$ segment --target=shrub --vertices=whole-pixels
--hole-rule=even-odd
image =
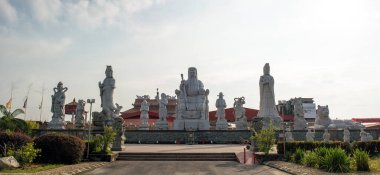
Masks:
[[[328,172],[342,172],[342,173],[351,171],[350,170],[350,160],[346,153],[343,149],[339,148],[328,148],[325,156],[321,158],[319,165],[320,168],[325,170]]]
[[[84,151],[85,146],[83,141],[77,137],[59,134],[53,134],[49,134],[43,135],[35,139],[35,144],[36,148],[41,149],[41,156],[37,158],[37,161],[42,163],[71,164],[77,163],[81,161]]]
[[[32,142],[32,139],[28,136],[22,133],[18,132],[15,133],[11,132],[0,132],[0,151],[1,149],[0,157],[3,156],[7,155],[7,149],[11,148],[14,150],[16,150],[20,148],[28,143]]]
[[[306,152],[303,159],[303,163],[305,166],[318,168],[318,165],[319,159],[316,153],[312,151],[310,152]]]
[[[356,141],[352,143],[352,150],[360,149],[361,150],[366,151],[371,155],[377,154],[376,153],[376,151],[380,152],[380,141],[378,140],[374,140],[372,141],[364,142],[360,141]]]
[[[272,124],[269,124],[269,126],[267,129],[263,129],[259,132],[257,133],[253,136],[251,138],[257,145],[260,151],[265,153],[265,155],[269,155],[268,154],[275,142],[275,130]]]
[[[7,153],[7,156],[11,156],[15,157],[16,160],[22,165],[26,165],[32,163],[41,151],[40,149],[35,149],[33,143],[27,143],[27,144],[23,146],[19,149],[17,150],[9,149]]]
[[[353,153],[353,158],[356,165],[357,172],[358,171],[369,171],[369,156],[368,152],[362,150],[356,149]]]
[[[348,152],[350,152],[350,144],[348,143],[338,141],[332,142],[328,142],[316,141],[312,142],[298,141],[289,141],[291,142],[286,142],[286,152],[295,152],[296,148],[300,148],[306,151],[312,151],[317,148],[322,147],[330,148],[339,147],[343,149]],[[278,154],[283,154],[283,142],[278,142],[277,144],[277,148]]]
[[[301,164],[303,160],[305,152],[304,150],[297,148],[294,154],[293,154],[291,158],[292,162],[299,164]]]

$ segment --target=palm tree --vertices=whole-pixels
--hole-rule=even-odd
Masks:
[[[0,105],[0,111],[3,115],[0,119],[0,130],[9,130],[14,132],[15,131],[19,131],[26,132],[28,128],[27,124],[24,120],[16,118],[19,114],[21,114],[26,113],[21,109],[17,109],[12,112],[8,111],[6,107],[4,105]]]

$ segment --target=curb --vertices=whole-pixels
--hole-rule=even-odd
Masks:
[[[103,166],[107,164],[106,162],[101,162],[103,163],[100,163],[87,167],[77,169],[66,173],[62,173],[62,175],[73,175],[77,174],[91,171],[99,167]]]
[[[272,168],[274,168],[281,171],[294,175],[297,175],[297,173],[292,171],[293,170],[291,170],[287,168],[283,168],[279,166],[276,164],[264,162],[263,164]]]

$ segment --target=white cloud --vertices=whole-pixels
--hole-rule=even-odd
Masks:
[[[59,0],[34,0],[32,1],[27,1],[30,3],[31,9],[36,20],[42,23],[48,22],[47,23],[51,22],[55,22],[61,13],[62,7],[61,1]]]
[[[17,12],[15,8],[7,1],[9,0],[0,0],[0,18],[2,18],[8,22],[16,22],[18,19]]]
[[[24,59],[43,58],[48,58],[57,54],[62,53],[71,45],[72,41],[68,38],[63,38],[56,41],[52,41],[44,39],[39,39],[35,40],[31,39],[23,39],[15,37],[3,37],[0,41],[0,58]]]

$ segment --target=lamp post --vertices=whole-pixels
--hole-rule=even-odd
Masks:
[[[91,133],[91,128],[92,122],[91,124],[92,109],[92,104],[95,103],[95,99],[87,99],[87,103],[90,103],[90,116],[89,120],[88,135],[88,140],[87,144],[88,142],[87,149],[87,159],[89,159],[89,149],[90,145]]]

